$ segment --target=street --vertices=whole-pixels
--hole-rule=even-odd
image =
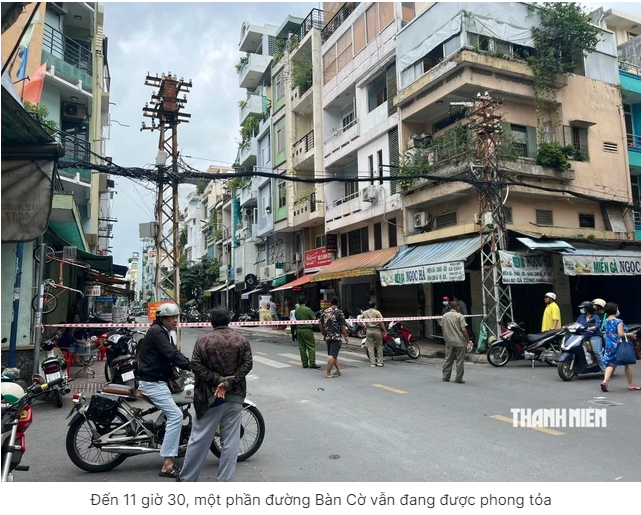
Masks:
[[[242,329],[252,344],[255,365],[248,379],[249,398],[257,404],[266,422],[266,435],[262,446],[252,458],[238,465],[237,482],[419,481],[641,481],[641,450],[638,443],[641,424],[641,394],[627,391],[622,371],[616,373],[608,394],[600,393],[598,377],[561,382],[555,369],[539,363],[532,369],[529,362],[515,362],[499,370],[486,364],[465,363],[465,384],[445,383],[441,380],[442,359],[386,359],[384,368],[371,368],[362,349],[341,349],[343,376],[326,380],[323,369],[313,370],[301,368],[297,346],[280,330],[273,335]],[[157,476],[161,461],[158,455],[134,456],[107,474],[89,474],[75,467],[66,454],[65,439],[72,395],[67,395],[63,409],[56,409],[52,403],[38,402],[34,408],[34,422],[27,432],[27,452],[22,464],[31,465],[31,471],[16,473],[16,481],[105,481],[126,482],[165,481]],[[556,430],[512,427],[512,408],[600,408],[607,407],[607,428],[563,428]],[[206,329],[182,329],[182,351],[190,357],[194,342]],[[216,481],[217,459],[211,454],[199,480]],[[318,364],[325,365],[327,356],[325,345],[317,341]]]

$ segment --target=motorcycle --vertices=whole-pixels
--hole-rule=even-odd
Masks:
[[[88,402],[83,394],[75,393],[73,401],[74,405],[66,418],[71,418],[66,438],[66,449],[71,460],[77,467],[88,472],[105,472],[113,469],[132,456],[144,454],[159,453],[165,433],[166,420],[164,414],[152,404],[149,408],[136,407],[135,403],[139,401],[151,402],[140,392],[134,388],[124,385],[107,384],[99,393],[92,395]],[[241,424],[241,441],[237,461],[245,461],[256,453],[262,444],[265,433],[265,424],[261,413],[253,402],[245,400]],[[189,410],[194,398],[194,382],[193,373],[181,371],[186,387],[180,392],[171,395],[183,414],[183,423],[180,439],[180,446],[184,448],[188,442],[192,427],[192,417]],[[216,456],[220,458],[220,429],[218,428],[209,450]],[[144,418],[159,413],[153,420]]]
[[[115,332],[106,339],[105,344],[106,349],[105,378],[107,382],[135,387],[137,386],[135,373],[139,367],[135,358],[135,342],[132,336]]]
[[[506,331],[500,334],[500,337],[491,344],[488,351],[488,361],[492,366],[499,367],[505,366],[511,360],[530,360],[534,368],[534,361],[540,361],[552,366],[557,366],[560,350],[557,341],[563,334],[565,329],[553,330],[535,334],[527,334],[522,325],[510,321]]]
[[[258,321],[259,319],[259,313],[256,309],[251,309],[249,313],[247,313],[243,314],[238,317],[238,322],[245,322]]]
[[[360,323],[347,321],[347,320],[352,318],[352,314],[347,311],[344,311],[344,316],[346,320],[346,324],[349,336],[352,336],[360,338],[364,338],[366,334],[364,327]],[[362,318],[362,313],[363,313],[362,309],[359,309],[360,314],[355,318]]]
[[[590,338],[582,334],[587,328],[579,323],[573,323],[566,327],[563,341],[561,345],[561,350],[563,353],[559,359],[557,369],[559,377],[564,381],[570,381],[579,375],[597,374],[601,375],[602,373],[590,344]],[[626,328],[626,332],[637,333],[641,330],[641,324],[634,324]]]
[[[382,336],[383,344],[383,356],[391,356],[392,360],[396,356],[408,356],[412,359],[417,359],[420,355],[420,349],[411,333],[407,327],[399,321],[391,321],[388,327],[388,332]],[[366,355],[370,358],[369,350],[366,346],[367,337],[362,339],[361,348],[366,348]]]
[[[30,467],[20,465],[23,456],[26,451],[26,443],[25,432],[32,422],[32,412],[30,404],[37,397],[47,393],[54,388],[60,388],[67,378],[60,377],[49,383],[40,384],[34,383],[25,390],[16,383],[12,382],[5,382],[2,387],[1,418],[1,453],[2,465],[1,478],[2,482],[13,482],[13,471],[28,471]]]
[[[198,311],[195,307],[192,307],[188,310],[187,315],[187,322],[200,322],[201,317],[199,312]]]
[[[50,383],[59,378],[63,377],[63,372],[67,367],[67,363],[62,352],[56,345],[62,333],[58,331],[49,339],[41,342],[39,356],[38,373],[33,374],[33,382],[42,384]],[[70,391],[65,381],[61,385],[57,383],[47,391],[47,397],[52,396],[57,407],[61,408],[63,404],[62,396]]]

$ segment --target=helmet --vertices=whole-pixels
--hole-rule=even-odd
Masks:
[[[156,318],[178,316],[181,314],[181,311],[177,304],[171,303],[166,303],[159,306],[156,311]]]
[[[442,300],[444,301],[448,301],[448,302],[450,301],[449,297],[445,296],[444,296]]]
[[[545,297],[547,297],[555,301],[556,299],[556,294],[552,292],[549,292],[545,294]]]
[[[593,303],[589,301],[583,301],[578,307],[581,309],[590,309],[593,307]]]
[[[597,298],[592,301],[592,304],[595,305],[599,306],[602,308],[604,308],[606,304],[606,303],[603,299]]]

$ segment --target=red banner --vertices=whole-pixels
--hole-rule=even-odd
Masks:
[[[315,272],[319,270],[323,267],[328,265],[332,263],[332,255],[324,248],[319,248],[312,250],[304,252],[304,261],[305,273]]]

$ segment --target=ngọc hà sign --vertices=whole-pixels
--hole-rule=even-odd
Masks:
[[[388,286],[414,284],[448,282],[456,282],[465,280],[465,270],[464,261],[431,265],[426,265],[408,268],[392,270],[380,270],[380,281],[382,286]]]
[[[500,251],[500,255],[502,278],[503,284],[551,284],[555,283],[552,256],[546,253],[526,254],[514,252]]]
[[[582,275],[641,275],[641,252],[639,257],[623,257],[583,256],[563,256],[564,273],[571,276]]]

